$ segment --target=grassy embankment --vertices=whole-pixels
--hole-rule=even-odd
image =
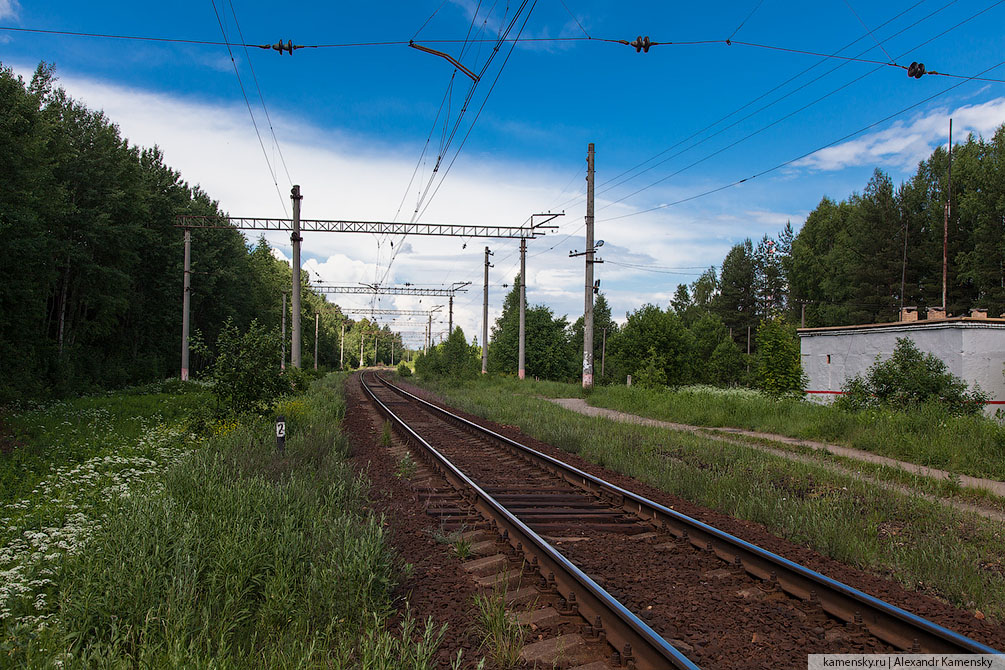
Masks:
[[[1005,481],[1005,425],[986,417],[955,417],[936,406],[928,405],[909,412],[872,410],[852,414],[830,406],[790,399],[777,400],[753,390],[706,387],[689,387],[678,390],[660,390],[613,385],[595,388],[586,398],[590,405],[622,411],[660,420],[705,427],[729,427],[849,446],[888,457],[968,475]],[[531,382],[523,384],[512,378],[498,378],[492,382],[501,390],[511,393],[538,395],[555,398],[585,396],[580,385],[554,382]]]
[[[470,383],[422,382],[455,406],[504,424],[516,425],[539,439],[704,506],[763,524],[773,532],[844,562],[899,580],[906,586],[944,598],[958,606],[975,609],[999,620],[1005,619],[1005,563],[1001,549],[1005,541],[1005,528],[1000,524],[965,514],[919,497],[900,494],[852,476],[835,472],[824,464],[800,463],[749,447],[694,434],[620,423],[572,413],[532,395],[573,395],[571,385],[529,384],[519,387],[515,380],[479,379]]]
[[[208,440],[191,435],[187,416],[209,398],[195,386],[179,394],[111,395],[27,409],[8,419],[22,444],[14,454],[0,457],[3,487],[0,509],[0,666],[33,667],[342,668],[428,668],[441,632],[428,624],[422,632],[408,616],[399,635],[384,628],[393,611],[391,593],[400,569],[385,537],[382,520],[364,511],[366,484],[345,461],[347,442],[338,430],[344,411],[340,378],[331,376],[314,384],[308,394],[286,401],[280,409],[288,418],[287,455],[277,456],[271,422],[249,419],[216,423]]]

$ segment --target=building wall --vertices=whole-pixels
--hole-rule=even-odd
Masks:
[[[964,379],[972,387],[975,382],[995,401],[1005,401],[1005,377],[1002,370],[1005,365],[1005,323],[965,321],[937,323],[915,323],[841,329],[808,329],[800,331],[801,364],[809,380],[807,389],[812,399],[825,402],[832,401],[847,379],[855,375],[864,375],[877,360],[886,360],[891,356],[898,338],[910,337],[921,351],[931,353],[945,362],[950,372]],[[997,404],[989,406],[991,412],[1003,405]]]

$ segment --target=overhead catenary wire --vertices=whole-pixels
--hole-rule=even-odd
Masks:
[[[658,153],[600,184],[597,194],[601,195],[620,185],[637,178],[676,157],[708,141],[729,129],[788,98],[813,83],[833,73],[845,65],[847,61],[789,91],[755,110],[685,148],[651,165],[645,166],[718,125],[826,62],[829,60],[825,57],[725,115],[714,122],[694,132]],[[956,3],[959,0],[950,0],[950,2],[922,17],[886,38],[888,41],[925,21]],[[926,1],[920,0],[878,26],[877,30],[896,20]],[[864,34],[858,38],[846,44],[834,53],[837,54],[863,40],[868,36]],[[582,199],[574,198],[565,202],[561,206],[580,203]],[[869,51],[871,47],[860,52],[859,56]],[[869,73],[877,72],[878,68]]]
[[[760,7],[763,3],[763,0],[758,0],[756,5],[734,30],[727,39],[727,41],[733,38],[736,34],[738,32]]]
[[[749,176],[672,202],[643,210],[604,219],[598,222],[604,222],[623,219],[674,206],[734,187],[775,171],[860,134],[937,98],[967,83],[966,80],[957,83],[865,126],[832,141],[824,145]],[[994,70],[1005,65],[1005,60],[983,70],[971,80],[978,80],[978,76]]]
[[[278,50],[276,45],[267,44],[237,43],[207,40],[68,31],[7,26],[0,26],[0,31],[4,31],[71,36],[185,44],[238,46]],[[678,40],[653,42],[654,45],[667,46],[733,45],[866,63],[879,64],[908,71],[909,66],[891,62],[828,54],[821,52],[769,44],[731,40],[733,39]],[[501,40],[487,38],[467,40],[452,38],[422,40],[426,44],[472,44],[497,42],[532,43],[588,41],[626,45],[631,45],[628,40],[615,38],[585,37],[521,37],[511,39],[505,37]],[[293,44],[292,49],[358,48],[365,47],[410,46],[415,40],[385,40],[319,44]],[[924,74],[996,83],[1005,83],[1005,79],[973,77],[963,74],[927,70]]]
[[[746,141],[839,92],[878,71],[883,66],[882,65],[851,80],[779,118],[695,161],[633,192],[605,204],[600,210],[605,209],[613,205],[635,196],[716,156],[733,147]],[[918,48],[944,35],[967,22],[974,19],[1005,0],[999,1],[936,35],[905,53]],[[961,84],[970,81],[980,81],[984,80],[978,75],[962,80]],[[694,146],[705,141],[703,140]]]
[[[873,32],[865,23],[849,2],[849,0],[844,0],[845,4],[862,26],[868,33],[887,57],[889,61],[893,61],[893,58],[879,40],[875,36]]]
[[[566,3],[565,0],[559,0],[562,6],[577,25],[586,37],[588,39],[592,39],[592,38],[585,28],[576,16],[575,16]]]
[[[274,169],[270,161],[259,131],[245,88],[238,69],[224,25],[214,0],[210,0],[220,27],[228,53],[244,99],[252,121],[253,126],[265,159],[285,216],[289,216],[286,207],[286,201],[279,189]]]
[[[243,46],[245,54],[262,107],[266,117],[269,128],[271,134],[290,186],[293,187],[293,181],[291,177],[283,155],[282,150],[275,132],[268,109],[249,54],[247,50],[247,46]],[[230,7],[240,39],[244,43],[244,38],[235,9],[233,5],[233,0],[228,0]]]
[[[412,223],[420,218],[435,197],[475,126],[502,73],[512,54],[516,42],[514,41],[480,105],[476,114],[445,170],[440,176],[435,188],[430,194],[429,190],[432,185],[442,159],[442,154],[438,159],[423,194],[420,198],[421,211],[417,208],[412,218]],[[498,45],[502,45],[516,24],[527,5],[528,0],[523,0],[506,29],[500,36]],[[447,145],[448,147],[460,126],[461,120],[478,82],[474,82],[469,92],[457,121],[452,129]],[[498,51],[496,47],[479,72],[479,82],[485,74]],[[533,0],[517,35],[518,39],[524,29],[536,4],[537,0]],[[385,280],[400,249],[400,243],[399,248],[393,253],[381,281]],[[423,207],[421,204],[428,195],[428,199]]]

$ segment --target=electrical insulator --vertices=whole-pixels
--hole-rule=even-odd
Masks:
[[[920,78],[926,73],[925,65],[923,63],[913,62],[907,69],[909,77]]]
[[[648,53],[649,49],[653,44],[650,40],[649,36],[644,37],[644,39],[641,35],[636,38],[637,39],[629,44],[635,48],[636,48],[637,53],[644,52]]]
[[[291,39],[284,45],[280,39],[276,44],[272,45],[272,49],[277,51],[281,54],[285,51],[291,55],[293,54],[294,46]]]

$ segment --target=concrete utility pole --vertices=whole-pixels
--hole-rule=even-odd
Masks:
[[[449,306],[448,329],[451,334],[453,329],[452,326],[453,304],[454,297],[452,293],[449,297]]]
[[[520,239],[520,266],[519,315],[519,334],[518,357],[518,378],[522,380],[525,378],[525,319],[526,297],[526,239]]]
[[[594,169],[595,163],[594,144],[590,142],[588,146],[587,169],[587,209],[585,218],[586,230],[585,307],[584,320],[584,351],[582,384],[584,389],[589,389],[593,387],[593,300],[594,284],[593,280],[594,228]]]
[[[432,347],[432,329],[431,331],[432,325],[432,313],[428,314],[427,335],[428,345]]]
[[[316,312],[315,337],[314,360],[314,370],[317,371],[318,369],[318,346],[319,324],[319,320],[320,314]]]
[[[487,343],[488,337],[488,327],[487,323],[488,317],[488,297],[489,293],[488,274],[489,268],[493,266],[489,262],[489,256],[494,255],[487,245],[485,249],[484,274],[483,320],[483,325],[482,334],[483,338],[482,343],[482,374],[487,374],[487,361],[488,347]]]
[[[341,326],[340,349],[340,369],[344,369],[344,347],[345,325],[344,319]]]
[[[281,370],[285,370],[286,354],[286,307],[287,297],[285,291],[282,295],[281,333]]]
[[[191,289],[190,285],[191,267],[191,231],[187,227],[184,231],[184,264],[183,287],[183,309],[182,332],[181,369],[180,375],[181,381],[187,381],[189,377],[189,339],[190,323],[189,319],[190,307],[190,295]]]
[[[944,210],[944,243],[943,256],[942,279],[942,308],[945,316],[949,316],[947,302],[948,253],[948,224],[951,212],[952,178],[952,119],[950,119],[949,130],[949,141],[948,156],[949,162],[948,175],[948,192],[947,199]]]
[[[301,368],[301,325],[300,321],[301,299],[301,273],[300,256],[302,237],[300,233],[300,214],[302,197],[299,185],[294,185],[291,190],[291,196],[293,208],[293,230],[291,235],[292,249],[292,333],[291,366],[295,368]]]
[[[361,330],[360,335],[360,353],[359,362],[360,360],[359,367],[362,369],[364,366],[364,347],[365,335]]]

